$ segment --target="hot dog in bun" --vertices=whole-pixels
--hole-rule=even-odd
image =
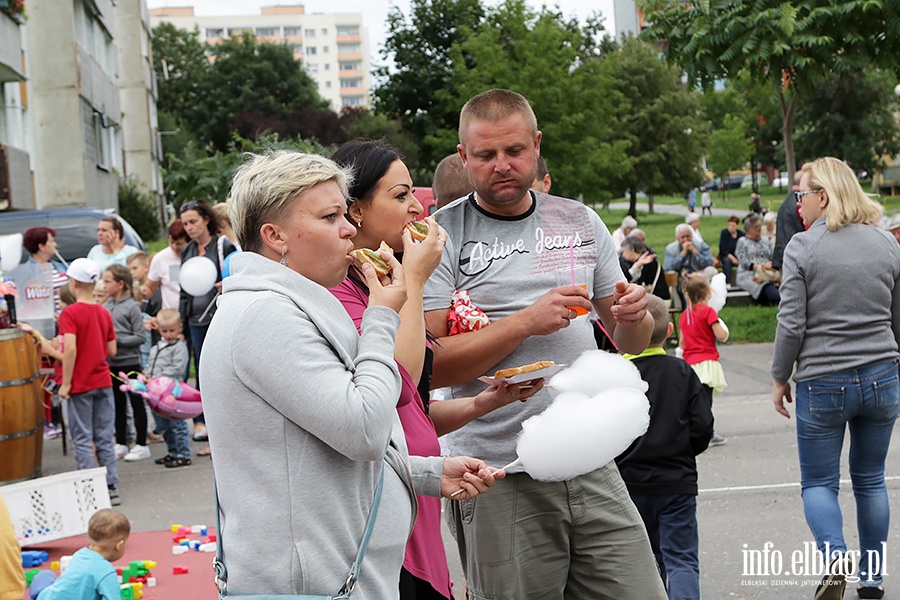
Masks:
[[[391,267],[389,263],[381,257],[380,252],[385,251],[393,254],[393,249],[382,241],[377,251],[365,248],[355,250],[350,253],[355,259],[361,268],[362,264],[367,263],[371,265],[379,277],[383,277],[391,272]]]

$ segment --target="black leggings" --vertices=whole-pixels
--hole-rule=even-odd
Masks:
[[[404,568],[401,567],[399,586],[401,600],[447,600],[444,596],[436,591],[427,581],[417,578]]]
[[[113,374],[113,390],[115,405],[115,435],[117,444],[126,445],[127,437],[127,409],[126,402],[130,401],[133,411],[136,434],[136,444],[143,446],[147,445],[147,416],[143,399],[140,395],[120,390],[117,377],[119,371],[127,373],[142,371],[142,367],[138,364],[114,367]]]

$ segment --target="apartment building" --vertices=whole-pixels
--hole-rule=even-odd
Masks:
[[[197,26],[202,40],[212,44],[249,32],[262,42],[286,44],[292,48],[295,59],[301,61],[306,71],[315,82],[322,97],[328,100],[335,111],[345,106],[368,106],[371,81],[368,38],[360,13],[306,13],[303,5],[262,6],[260,15],[236,16],[196,16],[193,7],[158,8],[150,10],[151,24],[154,28],[159,22],[169,22],[179,28],[192,30]]]
[[[636,37],[648,26],[644,13],[638,8],[633,0],[614,0],[614,11],[616,34],[617,39],[621,42],[626,36],[630,35]]]
[[[9,208],[33,208],[34,202],[32,157],[33,143],[28,126],[27,113],[26,73],[24,48],[25,32],[20,23],[22,17],[8,6],[0,6],[0,211]]]

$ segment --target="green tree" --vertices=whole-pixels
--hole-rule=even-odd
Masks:
[[[257,42],[251,34],[245,33],[242,37],[228,39],[211,47],[212,63],[204,85],[205,93],[198,99],[196,112],[202,140],[221,150],[227,149],[233,130],[244,136],[257,136],[260,130],[241,118],[252,113],[285,121],[293,112],[303,109],[329,110],[329,104],[319,95],[315,84],[293,57],[292,49],[288,46]]]
[[[739,115],[729,114],[725,116],[721,127],[712,132],[707,151],[707,165],[718,177],[724,177],[732,171],[741,168],[748,160],[752,151],[753,145],[747,133],[746,125]]]
[[[637,192],[644,192],[651,196],[659,194],[678,194],[700,184],[704,175],[700,166],[708,134],[706,125],[701,116],[696,96],[679,83],[679,71],[659,59],[657,50],[640,40],[631,39],[625,41],[620,51],[611,54],[602,60],[602,69],[611,83],[609,102],[619,107],[614,125],[616,138],[628,141],[627,155],[630,160],[630,167],[616,172],[612,179],[613,189],[626,191],[630,201],[629,215],[635,216]]]
[[[810,87],[831,73],[842,74],[873,66],[897,70],[896,58],[900,47],[900,0],[846,0],[842,2],[819,1],[799,3],[782,0],[751,0],[747,2],[733,2],[729,0],[691,0],[673,3],[668,0],[637,0],[652,26],[643,33],[650,39],[664,41],[668,56],[683,67],[691,81],[699,81],[709,88],[717,79],[734,78],[744,73],[755,83],[775,85],[781,110],[785,158],[791,178],[796,170],[793,134],[797,101],[808,101]]]
[[[439,130],[455,130],[458,125],[458,116],[461,106],[456,81],[456,71],[450,57],[451,47],[464,41],[467,35],[479,29],[485,13],[481,0],[411,0],[408,18],[398,7],[392,7],[388,16],[388,35],[381,55],[387,64],[374,71],[379,81],[374,90],[374,109],[388,117],[400,119],[405,130],[421,143],[420,151],[422,167],[432,169],[447,153],[447,141],[436,134]]]
[[[208,91],[206,83],[211,64],[206,55],[207,45],[200,40],[198,28],[191,31],[180,29],[170,23],[163,22],[153,29],[153,43],[152,52],[158,87],[158,107],[183,123],[189,122],[193,119],[198,102]]]
[[[626,143],[617,139],[613,127],[619,116],[616,105],[607,101],[612,82],[599,67],[600,44],[595,43],[602,25],[597,19],[582,27],[575,21],[566,21],[559,12],[545,9],[538,13],[529,8],[523,0],[507,0],[487,13],[484,26],[451,50],[458,90],[457,113],[466,99],[493,87],[512,89],[525,95],[535,112],[542,134],[542,153],[552,170],[555,191],[570,197],[606,198],[613,194],[609,182],[616,171],[629,166],[624,151]],[[437,132],[433,139],[443,141],[444,155],[454,149],[459,138],[455,127]]]
[[[811,86],[808,100],[798,108],[796,120],[798,125],[797,142],[798,154],[811,159],[827,155],[841,158],[858,170],[867,170],[870,174],[884,167],[884,158],[900,154],[900,136],[896,114],[900,108],[893,89],[897,79],[883,71],[869,69],[840,75],[832,74]]]
[[[146,186],[133,177],[129,177],[119,183],[118,190],[119,213],[137,232],[145,240],[153,240],[158,239],[161,233],[161,226],[159,218],[159,207],[153,195]]]

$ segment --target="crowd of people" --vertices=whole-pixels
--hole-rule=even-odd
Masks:
[[[542,134],[527,99],[513,91],[493,89],[471,98],[460,112],[458,153],[440,163],[433,188],[441,210],[426,219],[401,153],[383,142],[353,140],[326,157],[284,150],[249,156],[235,174],[226,215],[202,201],[186,202],[168,232],[169,246],[151,258],[121,246],[114,222],[103,221],[94,260],[78,259],[69,264],[57,345],[47,342],[48,354],[61,358],[59,396],[67,400],[77,467],[105,465],[111,498],[117,498],[116,460],[146,460],[149,427],[144,403],[124,393],[113,400],[112,379],[120,369],[185,379],[192,354],[205,409],[193,430],[208,437],[215,475],[219,543],[215,580],[235,595],[344,594],[359,598],[441,599],[453,597],[440,528],[441,512],[457,542],[468,597],[696,599],[700,597],[697,454],[726,441],[714,431],[713,396],[727,386],[717,347],[730,333],[712,305],[709,271],[717,262],[693,212],[678,226],[661,263],[630,216],[613,232],[583,203],[548,194],[552,181],[540,156]],[[808,232],[783,241],[782,221],[752,212],[721,231],[718,258],[727,276],[760,302],[781,303],[772,372],[774,407],[785,416],[795,378],[798,445],[806,520],[830,566],[815,598],[840,599],[849,575],[860,569],[859,598],[882,598],[882,548],[889,516],[883,466],[898,408],[898,341],[900,330],[900,243],[870,225],[882,215],[840,160],[822,159],[803,167],[793,210]],[[567,365],[598,344],[598,328],[649,384],[650,428],[613,462],[566,481],[538,481],[516,462],[516,441],[525,420],[544,411],[552,400],[541,379],[485,386],[478,377],[546,359]],[[862,552],[881,559],[851,565],[836,499],[844,428],[851,430],[851,468]],[[154,425],[167,443],[166,468],[191,465],[188,423],[157,417]],[[214,290],[195,296],[179,286],[178,267],[198,255],[213,261],[218,275]],[[91,532],[90,560],[99,573],[127,541],[127,529]],[[669,317],[670,292],[664,271],[678,272],[684,309],[677,324],[683,358],[666,355],[665,345],[675,328]],[[50,261],[54,232],[30,238],[33,261]],[[367,248],[386,264],[388,275],[353,257]],[[845,251],[847,246],[879,249],[877,260]],[[429,232],[416,241],[407,226],[423,219]],[[459,325],[461,299],[479,324]],[[135,429],[135,446],[127,448],[129,405]],[[571,272],[573,281],[560,284],[558,271]],[[785,246],[782,260],[771,237]]]

